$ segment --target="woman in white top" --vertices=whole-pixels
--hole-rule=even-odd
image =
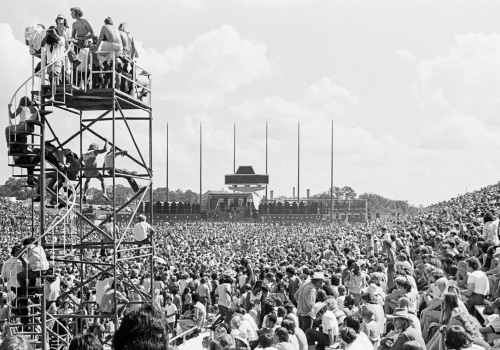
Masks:
[[[42,40],[42,44],[45,48],[46,56],[46,64],[47,66],[51,65],[48,70],[51,78],[56,78],[57,80],[61,76],[63,65],[66,49],[66,40],[63,35],[61,35],[59,31],[55,26],[51,26],[47,31],[46,37]]]
[[[5,130],[5,134],[7,143],[7,146],[9,146],[9,139],[11,135],[15,135],[17,133],[31,133],[35,130],[33,124],[28,123],[31,121],[38,121],[39,111],[38,107],[26,96],[20,98],[18,107],[15,112],[11,112],[12,104],[8,104],[9,110],[9,116],[11,120],[19,116],[19,123],[7,126]]]

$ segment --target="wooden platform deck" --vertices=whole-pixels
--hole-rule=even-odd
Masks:
[[[63,103],[64,106],[81,111],[102,110],[107,110],[113,108],[113,102],[116,97],[116,102],[122,110],[139,109],[145,110],[149,112],[153,109],[148,103],[148,99],[145,97],[143,102],[135,97],[113,88],[107,89],[90,89],[86,91],[79,89],[67,84],[68,85],[58,85],[55,92],[54,98],[59,104]],[[42,96],[51,96],[51,87],[48,85],[42,85]]]

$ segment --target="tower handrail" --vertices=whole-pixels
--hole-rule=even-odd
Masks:
[[[36,237],[34,243],[38,243],[44,238],[48,236],[55,227],[56,227],[62,222],[70,215],[72,210],[75,208],[76,202],[76,196],[73,196],[73,199],[69,201],[65,201],[66,206],[60,209],[59,213],[66,211],[63,215],[59,215],[50,223],[48,228],[44,231],[43,235]],[[52,165],[57,175],[62,177],[71,187],[71,191],[76,194],[76,189],[73,183],[68,178],[65,174]],[[28,250],[28,246],[23,246],[19,253],[19,257],[23,254]],[[40,205],[45,205],[43,197],[40,200]],[[46,184],[40,184],[41,187]],[[29,262],[28,264],[27,268],[29,268]]]
[[[40,71],[34,73],[23,82],[14,93],[9,103],[9,105],[13,103],[18,93],[26,84],[32,80],[37,77],[42,77],[43,75],[42,73],[46,72],[48,68],[63,60],[65,60],[69,52],[73,50],[74,43],[71,43],[63,56],[51,63],[42,67],[41,67]],[[41,62],[43,63],[45,61],[45,57],[43,54]]]

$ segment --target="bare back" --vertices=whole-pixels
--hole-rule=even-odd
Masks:
[[[101,32],[100,39],[104,41],[105,41],[119,45],[122,45],[122,40],[119,32],[114,26],[107,24],[102,27]],[[103,39],[105,38],[106,40]]]

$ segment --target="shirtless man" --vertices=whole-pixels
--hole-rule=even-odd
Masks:
[[[104,20],[104,24],[101,30],[96,46],[99,51],[110,51],[117,52],[119,56],[123,54],[123,49],[122,40],[118,29],[113,26],[112,18],[108,17]],[[98,54],[99,60],[104,61],[109,58],[109,54]],[[102,42],[102,46],[100,46]]]
[[[118,28],[122,41],[124,56],[129,59],[134,59],[138,57],[138,54],[135,45],[134,39],[132,35],[128,29],[128,24],[124,22],[120,24]]]
[[[123,74],[129,78],[122,79],[122,83],[120,87],[120,90],[133,95],[133,84],[131,80],[134,75],[133,70],[134,61],[138,56],[137,49],[136,51],[134,39],[131,33],[129,32],[127,23],[123,22],[118,26],[119,33],[121,37],[123,48],[123,55],[124,59],[123,66]]]
[[[70,9],[72,18],[76,19],[72,25],[71,42],[75,43],[75,45],[81,48],[89,47],[92,40],[95,36],[94,32],[90,24],[87,20],[82,18],[84,12],[78,7],[74,7]]]
[[[122,59],[123,53],[123,49],[122,40],[119,31],[113,25],[112,18],[108,17],[104,20],[104,24],[102,28],[95,48],[98,49],[97,58],[102,69],[107,71],[113,68],[112,60],[113,58],[113,52],[115,52],[116,70],[117,73],[121,73],[123,68],[123,63]],[[116,74],[116,80],[115,85],[117,89],[120,89],[121,83],[121,74]],[[112,75],[108,72],[105,76],[105,87],[108,85]]]

